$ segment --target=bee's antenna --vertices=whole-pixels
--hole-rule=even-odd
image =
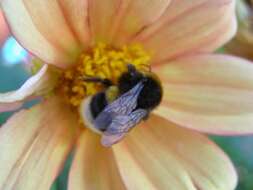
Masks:
[[[94,77],[84,76],[85,77],[80,77],[80,80],[82,80],[86,82],[89,82],[100,83],[107,87],[112,86],[113,84],[111,80],[107,79],[103,79],[98,77]]]

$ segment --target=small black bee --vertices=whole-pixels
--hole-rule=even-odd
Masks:
[[[162,96],[162,89],[161,84],[157,76],[151,72],[139,72],[133,65],[129,64],[128,67],[128,71],[122,74],[118,80],[117,85],[113,85],[111,81],[107,79],[92,78],[83,80],[94,82],[101,82],[106,88],[106,90],[98,93],[84,100],[80,107],[80,112],[83,117],[85,124],[90,128],[103,135],[101,141],[104,146],[108,147],[118,142],[134,127],[143,120],[147,119],[150,112],[161,102]]]

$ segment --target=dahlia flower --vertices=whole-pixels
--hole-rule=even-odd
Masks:
[[[15,91],[0,94],[0,107],[2,112],[19,109],[25,101],[40,97],[44,98],[39,104],[29,109],[20,109],[0,128],[0,190],[32,190],[36,189],[43,190],[49,189],[52,183],[58,175],[67,156],[73,150],[74,157],[69,176],[68,188],[75,190],[81,189],[98,190],[145,189],[202,190],[234,190],[237,183],[237,174],[230,160],[204,133],[222,135],[241,135],[253,132],[253,63],[231,56],[211,53],[233,37],[236,31],[235,0],[102,0],[2,0],[1,4],[12,33],[20,43],[25,48],[35,57],[32,63],[33,76],[25,82],[23,86]],[[85,75],[108,78],[114,82],[124,71],[129,62],[141,70],[148,67],[161,78],[164,93],[162,102],[157,109],[152,112],[147,120],[136,127],[119,143],[109,148],[103,147],[100,142],[101,136],[86,128],[79,110],[81,102],[87,97],[98,92],[100,88],[95,84],[85,82],[79,79]]]

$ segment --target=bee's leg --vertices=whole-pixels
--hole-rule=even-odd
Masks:
[[[82,77],[82,80],[86,82],[90,82],[99,83],[103,84],[105,87],[109,87],[113,85],[112,81],[111,81],[108,79],[104,79],[97,77]]]
[[[143,118],[144,122],[145,121],[149,118],[150,114],[150,111],[147,112],[147,113]]]

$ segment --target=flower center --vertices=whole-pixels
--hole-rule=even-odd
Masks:
[[[75,107],[79,106],[82,101],[85,97],[93,95],[102,90],[103,90],[104,86],[100,83],[92,82],[88,80],[93,78],[102,79],[109,79],[113,84],[117,84],[117,81],[121,74],[127,71],[127,65],[130,64],[134,65],[137,70],[144,71],[148,71],[150,67],[149,60],[150,62],[150,56],[144,51],[140,45],[133,45],[125,46],[120,49],[116,49],[102,43],[96,45],[93,49],[82,54],[77,64],[72,68],[64,72],[61,78],[59,86],[61,91],[64,95],[66,101],[70,104]]]

